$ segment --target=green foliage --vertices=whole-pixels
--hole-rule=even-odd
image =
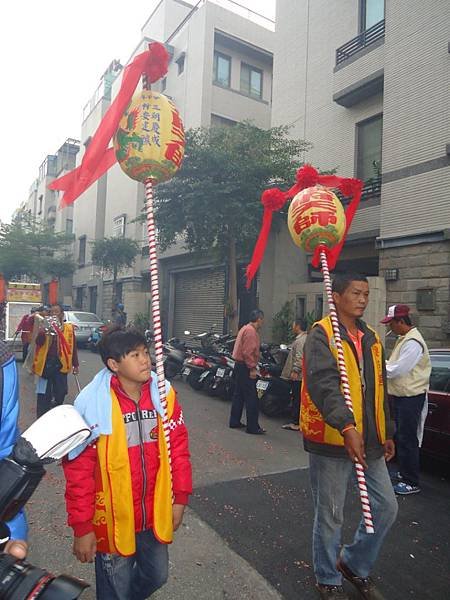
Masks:
[[[133,325],[137,330],[143,334],[148,329],[150,329],[150,321],[149,317],[150,316],[145,313],[141,312],[135,314],[133,321]]]
[[[74,237],[63,233],[55,233],[52,227],[35,219],[26,213],[20,213],[11,224],[2,224],[0,228],[0,271],[8,281],[26,275],[41,281],[46,275],[58,277],[68,276],[74,272],[75,265],[69,253],[69,247]]]
[[[187,248],[193,251],[202,251],[217,248],[221,256],[225,254],[231,239],[235,240],[238,254],[247,254],[253,246],[261,224],[262,208],[260,201],[261,192],[268,187],[276,185],[287,186],[292,184],[296,170],[300,165],[300,154],[310,146],[303,141],[290,139],[288,135],[289,128],[284,126],[263,130],[246,121],[230,127],[199,128],[188,131],[186,135],[186,153],[184,161],[177,175],[167,182],[155,188],[156,203],[155,210],[160,245],[164,250],[182,236]]]
[[[137,255],[140,249],[138,243],[130,238],[114,237],[110,237],[92,242],[92,263],[97,266],[101,267],[105,271],[111,273],[116,278],[118,273],[125,268],[131,268],[134,264]]]
[[[292,324],[295,319],[293,301],[287,301],[273,317],[272,330],[272,337],[274,342],[279,344],[282,343],[288,343],[294,339],[294,335],[292,331]]]

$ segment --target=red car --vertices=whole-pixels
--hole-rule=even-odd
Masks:
[[[428,398],[429,407],[425,427],[422,449],[425,453],[450,463],[450,349],[440,349],[438,350],[430,350],[430,354],[432,369],[430,380],[430,388]]]

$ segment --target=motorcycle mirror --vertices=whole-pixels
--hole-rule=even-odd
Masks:
[[[190,335],[191,332],[189,330],[185,330],[184,333],[184,335]]]
[[[281,350],[285,350],[287,349],[287,345],[285,344],[280,344],[280,348]]]

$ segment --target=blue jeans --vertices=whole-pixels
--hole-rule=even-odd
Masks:
[[[396,449],[396,454],[400,472],[405,482],[415,486],[419,486],[420,453],[417,432],[425,399],[425,394],[421,394],[413,397],[397,397],[393,396],[396,431],[395,437]]]
[[[362,518],[352,544],[343,547],[341,553],[341,532],[343,521],[343,510],[349,481],[352,477],[356,485],[355,467],[348,458],[332,458],[310,453],[310,476],[315,512],[313,532],[313,554],[314,570],[318,583],[330,585],[342,585],[342,576],[335,566],[340,553],[343,561],[354,574],[360,577],[368,577],[376,560],[385,536],[396,518],[398,506],[384,458],[367,460],[368,468],[365,473],[375,533],[370,535],[366,533],[363,519]]]
[[[136,533],[136,553],[132,556],[126,557],[115,554],[97,553],[95,559],[96,585],[96,600],[144,600],[165,584],[168,577],[168,546],[157,541],[152,530]]]

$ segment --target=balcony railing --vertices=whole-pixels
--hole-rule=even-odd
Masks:
[[[381,177],[377,177],[365,182],[362,192],[361,199],[363,201],[373,198],[381,196]]]
[[[385,34],[385,20],[382,20],[374,25],[340,47],[336,51],[336,65],[339,65],[357,53],[362,49],[383,38]]]

